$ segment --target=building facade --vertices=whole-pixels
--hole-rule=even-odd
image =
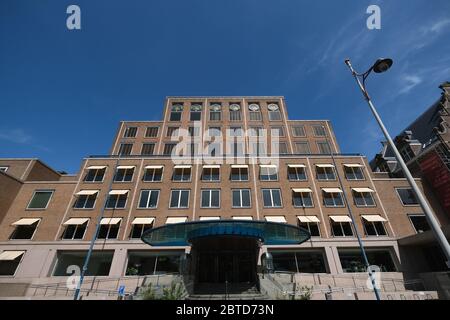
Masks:
[[[91,240],[98,229],[98,235],[86,276],[108,279],[180,272],[182,268],[190,274],[195,284],[257,282],[257,273],[264,269],[264,258],[271,254],[275,271],[314,274],[338,274],[366,272],[356,236],[357,231],[364,242],[370,264],[379,266],[382,272],[409,272],[412,262],[402,254],[398,240],[420,233],[423,227],[422,211],[405,179],[382,172],[373,172],[366,157],[359,154],[342,154],[330,122],[326,120],[289,120],[284,97],[166,97],[162,121],[121,121],[108,155],[90,156],[82,160],[79,172],[74,175],[61,174],[36,159],[0,159],[0,289],[7,284],[53,283],[65,279],[74,272],[73,266],[82,266]],[[299,226],[310,232],[310,239],[300,244],[268,244],[249,237],[220,235],[197,239],[189,245],[148,246],[140,238],[149,230],[175,223],[216,220],[263,221]],[[429,202],[440,222],[448,225],[448,217],[438,198],[430,195]],[[179,152],[183,157],[172,156],[182,141],[188,141]],[[423,186],[419,176],[416,181]]]

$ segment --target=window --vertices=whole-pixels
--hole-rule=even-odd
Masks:
[[[232,207],[235,208],[250,208],[251,206],[250,189],[233,189],[232,192]]]
[[[137,131],[137,127],[128,127],[125,129],[124,136],[126,138],[132,138],[136,137]]]
[[[121,144],[119,150],[119,155],[122,156],[126,156],[131,154],[132,150],[133,144],[127,143],[123,144]]]
[[[79,195],[77,199],[74,204],[74,208],[79,209],[90,209],[94,208],[95,203],[98,192],[94,192],[96,193],[89,194],[85,194]]]
[[[0,166],[0,171],[4,172],[8,172],[7,171],[9,167],[7,166]]]
[[[339,249],[338,251],[343,271],[352,273],[359,272],[367,272],[366,266],[359,250],[351,249]],[[370,249],[366,249],[366,254],[368,261],[370,265],[377,265],[380,269],[381,272],[396,272],[397,270],[393,261],[391,254],[388,250]]]
[[[259,104],[253,103],[249,105],[249,117],[250,121],[262,121],[262,116]]]
[[[200,129],[199,131],[200,127],[197,126],[193,127],[192,126],[188,128],[188,132],[190,137],[198,137],[199,135]]]
[[[265,146],[266,146],[265,142],[254,142],[252,143],[251,144],[251,155],[256,156],[262,156],[267,154]]]
[[[261,127],[250,127],[249,130],[250,137],[258,137],[263,136],[263,128]]]
[[[274,181],[278,180],[278,167],[274,166],[260,166],[260,180],[263,181]]]
[[[409,215],[410,220],[416,232],[417,233],[421,233],[431,230],[425,215]]]
[[[387,235],[383,222],[379,221],[368,221],[364,219],[363,220],[363,224],[366,236],[385,236]]]
[[[232,150],[229,150],[231,155],[235,157],[242,156],[244,155],[244,143],[238,142],[234,142],[229,144],[229,148]]]
[[[174,172],[172,178],[173,181],[190,181],[191,179],[191,169],[190,165],[189,167],[185,166],[187,167],[176,167],[174,168]]]
[[[62,239],[67,240],[79,240],[83,239],[87,227],[88,221],[90,219],[83,219],[87,221],[86,222],[79,224],[67,224],[62,236]]]
[[[172,190],[171,193],[170,208],[188,208],[189,204],[189,196],[190,190]]]
[[[0,276],[14,276],[19,265],[25,252],[26,251],[3,251],[0,255]]]
[[[136,276],[155,275],[168,273],[171,274],[180,272],[180,264],[181,257],[184,253],[184,251],[173,251],[175,250],[166,251],[150,252],[147,250],[140,251],[136,250],[137,251],[129,251],[128,258],[128,262],[125,274],[128,276]]]
[[[280,143],[274,142],[272,144],[272,150],[271,154],[288,154],[287,144],[283,142]]]
[[[302,125],[297,125],[292,127],[292,132],[294,137],[306,137],[305,131],[305,127]]]
[[[201,197],[201,207],[204,208],[219,208],[220,206],[220,190],[218,189],[209,189],[207,190],[202,190]]]
[[[122,168],[118,167],[117,171],[114,178],[114,182],[128,182],[132,181],[133,176],[134,172],[134,167],[126,168]]]
[[[222,132],[221,134],[221,128],[219,127],[209,127],[208,130],[208,136],[211,137],[217,137],[221,136]]]
[[[319,166],[316,166],[317,179],[320,180],[334,180],[336,179],[334,171],[334,167],[331,165],[327,165],[321,166],[323,165]]]
[[[104,218],[106,219],[102,220],[101,225],[99,230],[98,239],[117,239],[120,227],[121,222],[122,218]],[[104,221],[107,220],[106,222]]]
[[[419,204],[415,195],[412,189],[406,188],[396,188],[396,190],[398,194],[403,205],[407,206],[410,205],[417,205]]]
[[[147,126],[146,131],[145,137],[158,137],[159,127],[148,127]]]
[[[353,234],[353,229],[350,222],[339,222],[331,221],[332,233],[334,237],[351,237],[355,234]]]
[[[127,200],[128,192],[127,193],[121,194],[109,194],[105,208],[108,209],[121,209],[125,208]]]
[[[179,127],[168,127],[167,130],[167,137],[174,137],[179,136]]]
[[[313,125],[312,127],[314,132],[314,136],[319,137],[325,137],[326,135],[325,127],[322,125]]]
[[[344,169],[346,178],[348,180],[363,180],[365,179],[361,168],[360,165],[344,165]]]
[[[239,104],[231,104],[229,107],[229,115],[230,121],[241,121],[241,109]]]
[[[269,121],[280,121],[281,119],[281,113],[277,104],[270,104],[269,103],[268,108]]]
[[[13,232],[10,237],[11,240],[31,240],[36,230],[39,223],[40,219],[22,219],[14,223],[15,227],[14,231]]]
[[[310,147],[308,142],[295,142],[296,152],[298,154],[311,154]]]
[[[154,153],[155,148],[155,144],[153,143],[145,143],[142,145],[141,154],[142,155],[153,155]]]
[[[326,141],[320,141],[322,142],[317,142],[318,149],[320,154],[331,154],[331,148],[328,142]]]
[[[138,208],[143,209],[152,209],[157,208],[160,190],[141,190],[140,198]]]
[[[212,167],[205,167],[203,168],[202,179],[204,181],[220,181],[220,168]]]
[[[301,191],[299,192],[295,190],[293,190],[292,194],[292,198],[293,206],[296,207],[313,207],[312,194],[311,192],[307,191]]]
[[[53,276],[62,276],[67,277],[71,274],[69,274],[67,272],[68,267],[73,265],[78,266],[81,270],[84,264],[85,259],[88,251],[57,251],[57,261],[53,272]],[[88,268],[86,272],[86,276],[108,276],[112,262],[114,251],[106,251],[93,251],[89,263]]]
[[[84,180],[86,182],[101,182],[103,181],[106,169],[106,167],[102,167],[104,168],[102,168],[90,169],[89,168]]]
[[[299,221],[298,226],[305,229],[309,231],[312,237],[320,237],[320,231],[319,224],[316,222],[303,222]]]
[[[152,223],[148,224],[133,224],[132,227],[130,234],[130,239],[140,239],[144,232],[152,228]]]
[[[323,191],[323,197],[324,205],[327,207],[344,207],[344,205],[342,195],[340,192],[329,192]]]
[[[282,207],[282,204],[281,193],[280,189],[262,189],[263,197],[264,207],[271,207],[273,208]]]
[[[281,127],[272,127],[271,130],[271,136],[274,137],[284,137],[284,132],[283,127],[279,126]]]
[[[28,205],[27,209],[46,209],[54,191],[52,190],[38,190],[36,191],[35,191],[31,200],[29,204]]]
[[[288,166],[288,179],[291,181],[306,181],[307,179],[305,168],[306,167],[294,166]]]
[[[249,178],[248,173],[248,167],[232,167],[231,172],[231,181],[248,181]]]
[[[415,156],[414,153],[409,145],[407,145],[400,149],[400,151],[401,155],[405,162],[407,162],[411,160]]]
[[[320,251],[304,251],[300,252],[290,251],[283,250],[278,252],[270,250],[271,254],[272,252],[273,260],[274,270],[278,271],[296,273],[327,273],[326,262],[324,258],[324,254]]]
[[[375,206],[375,203],[372,194],[372,192],[363,192],[353,191],[354,202],[356,206],[361,207]]]
[[[181,117],[183,109],[183,105],[181,104],[177,104],[172,106],[170,116],[169,121],[181,121]]]
[[[229,130],[229,136],[232,137],[241,137],[242,135],[242,128],[240,127],[230,127]]]
[[[162,167],[160,168],[148,168],[146,169],[144,174],[143,181],[148,182],[157,182],[162,181],[162,177],[163,169]]]
[[[176,144],[174,143],[166,143],[164,146],[163,155],[169,156],[172,154],[174,147],[175,149]]]
[[[216,103],[210,106],[210,121],[221,121],[221,105]]]
[[[192,104],[190,108],[190,121],[199,121],[201,120],[202,106],[201,104]]]

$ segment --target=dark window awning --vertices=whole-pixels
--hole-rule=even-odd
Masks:
[[[299,244],[307,241],[310,237],[310,233],[306,230],[296,226],[283,223],[279,223],[263,221],[233,220],[219,220],[215,221],[201,221],[181,223],[164,225],[164,226],[148,230],[143,234],[141,239],[146,243],[153,246],[181,246],[190,245],[192,240],[214,236],[236,236],[256,238],[268,245],[293,244]]]

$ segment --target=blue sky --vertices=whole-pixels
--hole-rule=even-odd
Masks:
[[[57,169],[75,173],[79,168],[81,159],[89,154],[107,154],[120,120],[159,120],[165,96],[234,95],[285,95],[291,119],[331,119],[343,152],[360,152],[371,158],[380,148],[381,134],[343,61],[349,56],[357,69],[364,72],[380,55],[394,58],[394,66],[388,73],[370,76],[367,86],[390,132],[396,134],[440,97],[438,85],[450,78],[450,0],[389,1],[363,0],[322,1],[216,0],[89,1],[79,0],[0,0],[0,157],[37,157]],[[82,30],[70,32],[66,27],[66,8],[71,4],[80,5]],[[367,30],[366,25],[366,9],[371,3],[381,6],[381,30]]]

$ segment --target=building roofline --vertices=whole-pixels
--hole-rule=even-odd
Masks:
[[[244,99],[283,99],[286,97],[282,96],[166,96],[166,99],[201,99],[199,98],[206,99]]]

